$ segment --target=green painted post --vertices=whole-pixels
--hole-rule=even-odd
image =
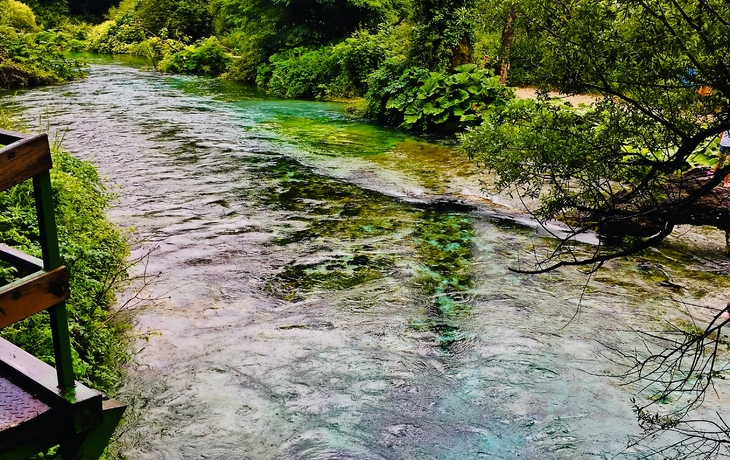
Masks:
[[[43,255],[44,269],[51,270],[61,266],[61,261],[53,205],[53,198],[49,172],[47,171],[33,177],[34,194],[40,233],[40,239]],[[69,390],[75,386],[67,314],[65,303],[62,302],[47,310],[50,314],[56,364],[59,387],[63,391]]]

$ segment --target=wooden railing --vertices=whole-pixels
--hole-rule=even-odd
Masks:
[[[5,145],[0,151],[0,191],[6,190],[27,180],[32,180],[42,253],[42,260],[5,245],[0,245],[0,259],[16,268],[21,277],[0,288],[0,329],[35,314],[49,313],[54,347],[55,369],[8,342],[0,338],[0,460],[21,460],[58,444],[63,460],[99,459],[126,407],[97,391],[75,382],[65,301],[70,297],[68,269],[61,264],[54,213],[50,173],[52,162],[47,135],[28,135],[0,130],[0,145]]]

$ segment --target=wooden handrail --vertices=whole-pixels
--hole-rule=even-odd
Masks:
[[[65,301],[69,296],[69,270],[61,265],[50,178],[52,162],[48,140],[46,134],[28,135],[0,130],[0,164],[0,190],[5,190],[32,178],[42,260],[0,243],[0,260],[10,264],[18,269],[20,278],[0,288],[0,329],[43,310],[48,311],[54,347],[55,369],[8,342],[0,338],[0,388],[14,403],[15,416],[0,432],[0,460],[23,460],[44,449],[56,445],[60,446],[59,453],[63,459],[95,460],[100,457],[122,416],[125,406],[113,400],[107,400],[102,393],[75,382]],[[32,412],[22,412],[30,405],[34,408]]]
[[[34,314],[52,307],[69,298],[70,291],[69,286],[69,273],[67,267],[60,267],[48,272],[44,271],[38,272],[17,280],[0,288],[0,329],[26,318]]]
[[[5,144],[4,140],[16,140],[0,150],[0,191],[9,189],[11,187],[51,169],[52,163],[47,135],[41,134],[30,136],[18,137],[19,134],[6,131],[0,131],[0,143]]]
[[[0,151],[0,190],[5,190],[29,179],[33,180],[33,189],[43,257],[42,264],[43,271],[18,280],[5,290],[0,292],[0,309],[4,314],[0,313],[0,328],[40,311],[47,310],[50,316],[56,366],[59,388],[68,389],[75,386],[66,308],[63,302],[68,296],[68,271],[62,269],[53,206],[53,198],[49,172],[52,166],[52,161],[47,134],[32,135],[0,130],[0,144],[6,145]],[[19,265],[13,265],[19,268],[27,267],[34,262],[33,258],[20,256],[16,250],[6,251],[3,259]]]

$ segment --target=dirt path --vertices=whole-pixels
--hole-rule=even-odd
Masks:
[[[592,104],[596,100],[596,96],[586,95],[580,95],[568,96],[555,92],[548,93],[553,97],[557,97],[576,106],[580,104]],[[517,98],[531,98],[533,99],[537,97],[537,88],[515,88],[515,94]]]

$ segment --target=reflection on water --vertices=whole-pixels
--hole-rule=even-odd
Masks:
[[[645,256],[611,264],[586,286],[586,277],[576,269],[527,278],[507,270],[547,249],[546,241],[529,228],[485,216],[501,209],[479,192],[480,182],[470,174],[472,166],[448,145],[361,123],[347,116],[338,104],[268,99],[255,89],[213,79],[163,76],[99,59],[85,81],[19,93],[14,99],[28,121],[42,114],[65,131],[66,146],[77,155],[94,161],[111,182],[121,186],[112,218],[133,228],[139,251],[157,246],[147,269],[164,275],[151,289],[161,300],[137,312],[137,329],[143,337],[120,398],[134,405],[116,448],[129,459],[513,459],[607,458],[619,452],[638,430],[630,406],[631,389],[601,375],[620,371],[606,356],[604,346],[640,347],[638,335],[627,331],[685,317],[687,313],[670,300],[716,307],[728,293],[728,264],[720,256],[721,240],[688,245],[681,240]],[[468,202],[477,211],[470,213],[428,204],[441,197]]]

